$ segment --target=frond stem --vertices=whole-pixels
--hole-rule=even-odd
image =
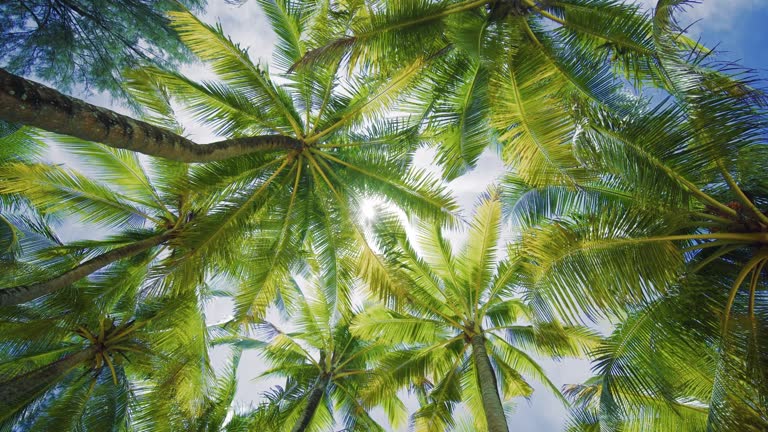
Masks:
[[[745,264],[736,278],[732,286],[724,311],[722,327],[723,337],[726,333],[728,328],[728,323],[731,311],[737,295],[739,288],[750,272],[768,257],[768,251],[763,250]]]
[[[768,259],[763,259],[757,266],[752,275],[752,279],[750,282],[750,287],[748,313],[750,319],[754,320],[755,316],[754,309],[755,311],[755,304],[756,290],[763,268],[768,261]]]
[[[570,79],[570,74],[566,73],[561,64],[555,60],[550,56],[550,52],[533,32],[527,21],[524,21],[524,28],[529,37],[544,55],[551,64],[560,72],[562,76],[569,80],[576,90],[591,101],[595,102],[602,107],[607,107],[605,103],[599,100],[590,93],[588,89],[585,89],[583,85],[576,80]]]
[[[282,228],[278,244],[274,251],[282,251],[283,244],[285,240],[287,231],[290,225],[289,221],[291,216],[291,212],[293,208],[297,194],[298,190],[298,185],[301,178],[302,164],[302,157],[300,154],[297,159],[297,172],[292,193],[291,194],[287,211],[286,210],[285,222]]]
[[[604,40],[615,42],[614,40],[609,39],[602,35],[582,26],[577,26],[550,13],[538,7],[537,3],[532,0],[524,0],[524,3],[533,9],[542,16],[565,27],[578,30]],[[634,44],[628,44],[624,43],[625,46],[631,46],[631,48],[642,52],[648,55],[654,55],[655,53],[651,50],[633,43]]]
[[[624,145],[631,147],[636,151],[643,154],[649,161],[681,184],[693,195],[703,202],[708,203],[722,212],[733,217],[737,217],[737,212],[704,192],[693,183],[672,169],[667,166],[643,148],[635,144],[621,136],[611,129],[604,127],[595,127],[601,132],[619,141]]]
[[[132,325],[121,331],[107,338],[105,344],[109,345],[120,341],[124,339],[132,333],[147,325],[149,322],[149,320],[143,321],[136,324]]]
[[[362,38],[370,36],[377,33],[381,33],[398,29],[435,20],[454,14],[470,10],[494,2],[493,0],[476,0],[463,3],[459,3],[452,5],[433,15],[419,17],[411,20],[383,27],[373,31],[356,35],[356,38]]]
[[[703,240],[722,240],[731,243],[768,243],[768,233],[711,233],[707,234],[681,235],[675,235],[640,238],[627,238],[611,239],[616,243],[625,243],[630,244],[635,243],[637,244],[646,243],[668,241]],[[707,246],[706,244],[701,244],[692,249],[699,249]],[[585,242],[587,245],[589,242]]]
[[[330,126],[319,132],[311,135],[304,139],[304,143],[311,144],[317,142],[318,140],[334,131],[345,124],[348,121],[360,113],[364,108],[383,96],[393,89],[404,80],[410,77],[426,63],[423,59],[422,58],[410,65],[397,77],[387,82],[383,89],[378,91],[358,106],[353,108],[352,110],[343,115],[340,119]],[[487,1],[482,0],[483,4]]]
[[[256,199],[285,167],[289,162],[287,155],[278,158],[262,166],[265,168],[278,162],[282,161],[282,163],[274,173],[266,180],[260,186],[253,194],[232,213],[233,214],[226,219],[231,220],[248,207],[248,205]],[[227,220],[223,223],[219,224],[218,228],[214,232],[207,236],[206,240],[201,243],[193,250],[188,253],[189,256],[199,251],[224,229],[227,224]]]
[[[94,335],[86,328],[82,326],[78,326],[77,328],[80,332],[91,344],[95,344],[96,343],[96,339]]]
[[[703,268],[708,264],[717,259],[739,248],[743,247],[743,244],[728,244],[730,245],[723,246],[718,250],[692,268],[690,272],[692,273],[696,273]]]
[[[322,116],[329,101],[332,90],[334,86],[334,79],[335,75],[339,68],[341,63],[341,58],[339,61],[334,63],[334,68],[332,76],[330,80],[329,84],[325,90],[323,98],[314,122],[309,130],[310,135],[315,132],[322,118]],[[309,122],[308,125],[309,128]]]
[[[751,200],[747,197],[727,170],[722,161],[718,159],[717,164],[722,175],[729,187],[736,195],[741,202],[758,218],[763,225],[768,225],[768,216],[762,213]]]
[[[354,340],[354,338],[349,338],[349,339],[340,352],[339,350],[337,355],[334,351],[334,356],[339,355],[337,356],[341,357],[345,354],[347,350]],[[339,369],[338,365],[334,365],[334,369]]]
[[[716,240],[713,241],[704,243],[701,243],[681,249],[682,252],[685,253],[697,250],[700,250],[713,247],[717,247],[725,245],[732,244],[728,241]]]
[[[337,158],[326,152],[318,152],[323,157],[332,161],[338,163],[362,174],[383,182],[387,183],[392,185],[392,181],[376,174]],[[442,204],[432,202],[431,204],[435,205],[442,208]],[[394,184],[397,188],[402,190],[404,188],[400,185]],[[406,191],[411,194],[413,194],[410,191]],[[427,201],[431,201],[432,200],[424,199]]]
[[[327,185],[337,198],[340,202],[343,198],[341,197],[318,164],[316,160],[312,155],[312,151],[305,152],[308,159],[313,166],[314,170],[316,170],[321,176]]]
[[[373,349],[378,348],[376,345],[371,345],[359,351],[348,357],[342,362],[338,364],[335,368],[336,370],[341,369],[352,361],[352,360],[361,355],[364,354]],[[346,351],[346,346],[343,352]]]
[[[118,383],[116,372],[116,371],[108,353],[102,351],[101,355],[104,359],[105,362],[108,366],[110,370],[114,385],[117,385]]]
[[[733,224],[734,220],[704,212],[693,212],[692,215],[695,216],[703,218],[712,220],[713,221],[725,224]]]
[[[355,371],[341,372],[343,373],[334,374],[333,377],[336,378],[341,378],[343,377],[370,373],[370,371],[366,370],[353,370]]]

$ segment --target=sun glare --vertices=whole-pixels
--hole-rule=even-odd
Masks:
[[[360,212],[362,217],[364,221],[368,221],[374,219],[376,216],[377,208],[381,206],[384,202],[383,200],[375,198],[367,198],[362,201],[360,208]]]

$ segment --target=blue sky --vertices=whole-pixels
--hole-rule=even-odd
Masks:
[[[701,4],[693,6],[687,16],[698,20],[691,29],[692,36],[701,36],[703,42],[710,47],[717,45],[721,59],[736,61],[751,68],[761,69],[761,77],[768,78],[768,0],[704,0]]]

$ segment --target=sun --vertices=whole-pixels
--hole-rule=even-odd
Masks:
[[[377,209],[385,202],[379,198],[365,198],[360,205],[360,212],[361,216],[364,221],[369,221],[375,218],[377,214]]]

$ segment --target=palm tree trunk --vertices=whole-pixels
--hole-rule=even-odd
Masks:
[[[301,416],[292,429],[292,432],[304,432],[308,427],[322,399],[330,378],[321,376],[317,380],[312,390],[307,398],[307,404],[302,412]]]
[[[209,144],[198,144],[170,131],[88,103],[61,93],[51,88],[15,75],[0,68],[0,120],[23,124],[89,141],[98,142],[111,147],[124,149],[183,162],[206,162],[220,160],[260,151],[287,150],[297,150],[302,148],[302,143],[294,138],[278,135],[269,135],[231,139]]]
[[[54,292],[73,283],[118,260],[131,257],[162,243],[170,237],[170,233],[164,233],[156,236],[120,247],[95,257],[56,277],[45,282],[0,289],[0,307],[20,304]]]
[[[50,364],[0,383],[0,420],[6,419],[66,376],[69,371],[91,359],[98,350],[97,346],[90,346],[85,349],[64,357]]]
[[[498,392],[498,388],[496,378],[486,350],[485,339],[482,335],[475,335],[471,337],[472,353],[477,373],[478,382],[480,387],[483,406],[489,432],[508,432],[509,430],[501,401]]]

